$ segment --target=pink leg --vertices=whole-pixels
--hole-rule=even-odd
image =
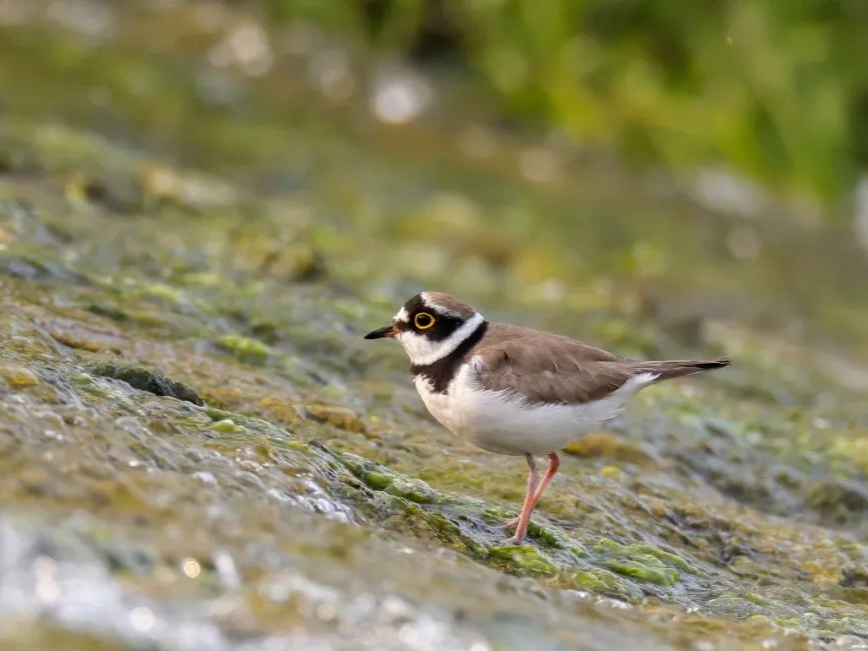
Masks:
[[[530,514],[537,504],[559,468],[560,464],[560,459],[557,453],[553,452],[549,454],[550,464],[542,480],[534,492],[532,501],[528,515],[528,523]],[[525,510],[523,506],[521,515],[508,521],[501,526],[501,528],[508,529],[516,528],[520,523]],[[517,529],[515,538],[519,534]],[[527,527],[527,522],[525,525],[525,532]]]
[[[548,469],[543,478],[535,494],[533,506],[536,506],[546,489],[559,469],[560,465],[560,460],[559,455],[555,452],[551,452],[549,455],[550,463]]]
[[[527,528],[533,508],[536,491],[539,485],[539,476],[535,461],[532,455],[526,453],[525,457],[527,461],[529,468],[527,491],[525,497],[522,509],[518,519],[515,534],[506,541],[506,544],[521,544],[526,534]]]

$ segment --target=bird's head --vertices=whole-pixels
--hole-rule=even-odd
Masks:
[[[484,317],[473,308],[448,294],[431,291],[424,291],[407,300],[389,324],[365,335],[365,339],[394,338],[401,344],[414,366],[427,366],[447,356],[476,331],[485,321]]]

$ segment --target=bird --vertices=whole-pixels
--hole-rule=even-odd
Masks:
[[[660,381],[727,367],[730,359],[643,361],[617,355],[570,337],[499,322],[488,321],[479,311],[447,293],[424,290],[406,301],[388,324],[365,335],[365,339],[394,338],[408,355],[414,384],[429,413],[448,430],[489,452],[524,457],[528,466],[527,488],[520,514],[500,527],[514,533],[504,544],[521,545],[526,536],[531,514],[560,467],[559,450],[619,414],[625,402],[641,390]],[[535,456],[547,455],[551,463],[541,478]]]

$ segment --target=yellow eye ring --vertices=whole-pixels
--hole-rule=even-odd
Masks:
[[[415,315],[414,322],[415,327],[419,330],[427,330],[433,327],[437,320],[430,314],[426,312],[420,312]]]

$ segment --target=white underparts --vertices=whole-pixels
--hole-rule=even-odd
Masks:
[[[416,366],[425,366],[433,363],[445,357],[451,353],[464,341],[473,334],[484,321],[484,317],[480,313],[476,313],[445,339],[438,341],[432,340],[417,332],[410,330],[405,330],[396,336],[397,341],[402,345],[409,357],[412,364]],[[401,312],[394,318],[398,320]]]
[[[526,397],[511,391],[489,391],[482,388],[476,378],[476,368],[480,361],[478,357],[461,366],[445,393],[436,393],[424,376],[416,376],[414,383],[429,411],[439,422],[456,434],[491,452],[514,455],[547,453],[556,451],[619,414],[625,401],[637,392],[659,378],[659,374],[643,373],[632,378],[616,391],[602,399],[574,405],[529,403]]]

